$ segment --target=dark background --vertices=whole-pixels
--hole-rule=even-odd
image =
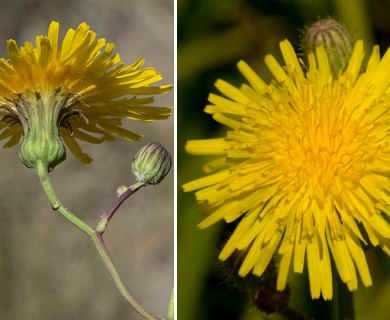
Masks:
[[[227,225],[223,221],[206,230],[200,231],[196,226],[202,220],[193,193],[185,194],[181,191],[180,185],[202,176],[201,165],[207,163],[211,158],[187,155],[183,150],[187,140],[200,139],[223,136],[225,131],[211,117],[202,111],[206,104],[209,92],[218,93],[214,86],[216,79],[223,79],[238,87],[244,80],[237,69],[236,64],[241,59],[245,60],[265,81],[269,82],[270,75],[264,64],[264,55],[271,54],[282,63],[279,46],[279,42],[287,38],[298,50],[301,33],[305,25],[315,22],[318,18],[335,17],[347,24],[355,37],[365,39],[366,56],[371,52],[373,43],[380,44],[382,54],[390,44],[390,0],[232,0],[228,1],[208,0],[178,0],[178,191],[178,314],[180,320],[228,319],[264,319],[266,315],[259,312],[249,304],[246,294],[239,292],[224,282],[217,259],[221,244],[235,224]],[[369,249],[366,254],[374,284],[372,288],[366,288],[360,283],[355,296],[356,319],[390,319],[388,304],[390,298],[389,259],[379,249]],[[311,301],[307,285],[307,274],[291,278],[292,296],[291,305],[300,310],[307,310],[311,319],[336,319],[334,302]],[[338,277],[336,270],[332,268],[334,280]],[[267,319],[281,319],[281,317],[270,315]]]

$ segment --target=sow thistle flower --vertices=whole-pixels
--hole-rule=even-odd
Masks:
[[[283,67],[270,54],[264,60],[274,80],[268,85],[242,60],[237,67],[249,83],[237,88],[221,80],[216,81],[216,87],[225,97],[214,94],[209,95],[210,104],[204,109],[218,122],[230,128],[224,138],[188,141],[186,151],[198,155],[218,155],[219,157],[204,167],[207,176],[185,184],[184,191],[198,190],[195,196],[205,209],[207,216],[199,225],[202,230],[223,219],[229,223],[237,220],[237,226],[220,253],[219,258],[226,261],[237,250],[243,256],[238,275],[245,276],[249,274],[262,275],[275,253],[279,258],[277,284],[278,291],[285,289],[290,272],[301,273],[307,263],[312,298],[332,299],[332,258],[342,281],[352,291],[358,288],[358,275],[365,286],[370,286],[372,281],[363,248],[367,245],[379,246],[390,256],[390,227],[388,222],[390,207],[390,50],[380,59],[379,48],[374,47],[366,67],[363,71],[363,41],[356,41],[345,69],[334,76],[326,51],[321,45],[308,55],[307,63],[303,66],[290,43],[286,40],[279,43],[284,61]]]
[[[122,128],[122,118],[147,122],[169,118],[171,108],[149,106],[153,101],[153,96],[170,90],[172,85],[152,86],[150,85],[162,79],[161,74],[150,68],[140,69],[144,62],[142,58],[130,65],[125,65],[118,54],[114,54],[114,45],[109,43],[104,39],[96,39],[96,35],[85,22],[80,24],[77,29],[70,29],[66,34],[61,44],[59,40],[59,23],[53,21],[49,27],[47,36],[37,36],[35,48],[32,43],[27,42],[19,48],[14,40],[8,40],[7,45],[9,59],[0,59],[0,139],[9,139],[3,147],[15,146],[21,139],[20,158],[27,167],[36,167],[38,162],[42,162],[49,170],[65,159],[66,152],[63,142],[82,163],[90,163],[92,159],[80,149],[78,140],[98,144],[104,141],[114,141],[117,135],[129,140],[138,140],[142,136]]]

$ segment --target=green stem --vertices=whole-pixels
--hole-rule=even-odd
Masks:
[[[143,182],[138,182],[131,186],[117,198],[108,210],[103,212],[101,215],[100,219],[95,229],[98,233],[102,234],[104,233],[109,222],[113,216],[119,208],[123,203],[129,197],[145,185]]]
[[[99,254],[110,273],[119,291],[125,300],[129,302],[136,311],[147,320],[160,320],[160,318],[156,317],[145,310],[131,295],[123,283],[116,269],[102,238],[102,233],[96,231],[66,208],[62,204],[57,197],[54,191],[49,178],[47,167],[43,163],[38,161],[36,168],[35,168],[43,188],[54,210],[58,210],[67,220],[90,237],[94,244]]]
[[[175,300],[174,289],[173,287],[172,291],[168,307],[168,311],[167,316],[168,316],[168,320],[173,320],[174,318],[174,302]]]
[[[91,238],[98,252],[110,273],[117,287],[124,299],[128,301],[138,313],[146,319],[151,320],[159,320],[159,318],[151,314],[144,309],[134,298],[128,291],[121,279],[115,267],[107,249],[104,243],[101,233],[94,232]]]
[[[42,162],[38,162],[36,168],[35,168],[39,178],[42,186],[52,206],[53,210],[57,210],[70,222],[79,229],[91,237],[94,233],[94,230],[87,224],[83,221],[77,217],[62,204],[57,197],[54,191],[49,178],[47,168]]]

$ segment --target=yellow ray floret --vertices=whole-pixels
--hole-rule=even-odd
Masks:
[[[238,225],[220,253],[220,259],[226,260],[236,251],[243,251],[244,257],[239,273],[243,277],[251,272],[262,276],[274,254],[280,257],[277,285],[278,291],[285,288],[291,272],[301,273],[307,265],[312,298],[332,299],[332,259],[341,279],[351,291],[357,289],[359,276],[365,286],[370,286],[372,281],[362,246],[369,245],[380,246],[388,255],[390,246],[390,227],[388,220],[390,213],[390,72],[390,50],[380,59],[378,47],[374,47],[364,72],[362,40],[356,42],[348,65],[337,78],[333,77],[326,51],[321,46],[308,56],[308,65],[303,69],[291,44],[286,40],[280,43],[284,66],[269,54],[264,61],[275,79],[268,85],[244,62],[239,62],[238,68],[250,84],[237,88],[219,79],[215,85],[224,97],[212,93],[209,98],[211,104],[204,109],[217,121],[230,129],[223,138],[187,142],[186,149],[188,153],[202,155],[218,155],[218,159],[205,166],[208,176],[183,185],[185,191],[197,190],[196,197],[204,205],[207,216],[198,226],[204,229],[221,220],[228,222],[239,220]]]
[[[114,53],[114,45],[109,43],[104,39],[97,39],[95,34],[86,23],[82,23],[75,29],[68,30],[63,40],[59,40],[59,23],[53,21],[49,27],[47,36],[37,36],[35,46],[27,41],[21,48],[14,40],[8,40],[7,45],[9,59],[0,59],[0,127],[2,131],[0,139],[10,138],[4,147],[9,147],[18,143],[26,130],[21,119],[29,110],[19,110],[20,104],[19,98],[23,96],[30,100],[30,109],[36,105],[35,96],[43,101],[66,96],[61,106],[54,112],[63,140],[78,159],[87,164],[92,160],[80,150],[77,140],[98,143],[115,140],[115,135],[130,140],[137,140],[142,136],[122,128],[122,118],[147,122],[169,118],[171,110],[169,107],[152,107],[153,96],[171,90],[172,85],[152,85],[163,77],[152,68],[142,68],[144,61],[140,59],[129,65],[125,65],[118,54]],[[54,108],[48,106],[47,113]]]

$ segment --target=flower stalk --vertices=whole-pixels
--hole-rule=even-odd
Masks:
[[[97,225],[95,228],[95,231],[100,234],[103,234],[109,222],[113,216],[122,204],[133,194],[145,185],[143,182],[137,182],[131,186],[125,191],[119,195],[119,196],[114,202],[108,210],[103,212]]]
[[[114,282],[123,298],[145,319],[150,320],[157,320],[161,319],[150,313],[140,305],[130,293],[124,284],[120,277],[105,245],[102,235],[107,225],[106,223],[103,231],[98,231],[93,229],[86,223],[73,214],[71,211],[64,207],[57,197],[50,181],[48,174],[47,166],[43,162],[38,161],[35,169],[44,190],[52,206],[53,210],[57,210],[66,219],[75,226],[86,234],[91,239],[104,263],[111,275]],[[120,206],[127,198],[142,186],[138,184],[139,186],[133,189],[129,188],[130,191],[125,195],[113,206],[107,211],[107,223],[112,216]]]
[[[174,304],[175,298],[174,289],[173,287],[172,291],[169,304],[168,309],[168,314],[167,312],[168,318],[168,320],[173,320],[174,318]]]
[[[157,320],[161,319],[155,316],[150,313],[139,304],[135,299],[129,292],[120,277],[106,247],[101,233],[95,231],[94,234],[91,238],[98,252],[104,263],[111,275],[118,289],[122,296],[140,315],[144,317],[144,319],[151,320]]]
[[[71,223],[90,237],[93,237],[94,230],[86,223],[80,219],[76,216],[61,203],[57,197],[54,191],[48,175],[47,166],[41,162],[37,162],[37,165],[35,169],[38,176],[41,184],[52,206],[53,210],[57,210],[61,215]]]

